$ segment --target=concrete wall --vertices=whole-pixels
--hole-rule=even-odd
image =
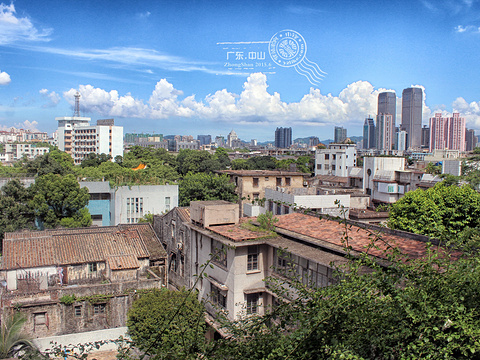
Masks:
[[[115,189],[115,215],[114,213],[115,224],[128,223],[128,218],[138,219],[149,213],[154,214],[160,214],[178,206],[178,185],[143,185],[139,186],[122,186]],[[143,211],[141,212],[127,214],[127,198],[143,198]],[[166,197],[170,198],[170,205],[167,207],[167,203]]]
[[[161,287],[161,281],[152,279],[137,281],[128,281],[112,284],[95,284],[80,286],[69,286],[33,293],[14,292],[1,295],[4,307],[3,320],[13,312],[15,308],[26,315],[27,320],[24,326],[24,332],[29,336],[36,338],[103,329],[121,327],[126,325],[127,311],[135,297],[135,290]],[[70,305],[66,305],[59,300],[65,295],[75,295],[77,299],[88,296],[93,298],[74,302]],[[95,313],[95,304],[105,304],[104,312]],[[75,315],[75,307],[79,307],[80,315]],[[38,317],[46,320],[38,324]],[[102,295],[102,298],[97,295]]]

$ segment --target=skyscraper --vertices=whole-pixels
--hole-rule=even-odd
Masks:
[[[342,127],[336,126],[335,125],[334,134],[334,143],[342,143],[347,137],[347,129]]]
[[[379,93],[378,97],[378,101],[377,114],[389,114],[393,116],[393,123],[395,127],[396,125],[396,96],[395,92],[394,92],[388,91],[390,92],[385,92]]]
[[[207,145],[211,143],[212,142],[211,135],[197,135],[197,140],[201,143],[198,145]]]
[[[477,137],[475,135],[475,130],[471,129],[466,129],[466,147],[465,151],[472,151],[476,146],[477,141]]]
[[[408,88],[403,90],[402,95],[402,123],[401,130],[405,130],[407,133],[407,148],[421,148],[421,133],[422,123],[423,101],[423,93],[421,88]]]
[[[453,117],[442,117],[442,113],[436,113],[434,117],[430,118],[430,152],[436,149],[443,150],[447,149],[465,151],[465,135],[466,131],[465,124],[465,118],[461,117],[459,113],[453,113]]]
[[[365,119],[363,130],[363,148],[366,149],[371,149],[375,148],[375,126],[374,119],[370,117],[369,117]]]
[[[275,147],[280,148],[288,148],[291,146],[292,142],[292,129],[291,127],[287,128],[280,127],[275,129]]]
[[[394,135],[395,127],[393,123],[393,116],[389,114],[377,114],[376,135],[376,148],[380,150],[392,150],[394,145]]]

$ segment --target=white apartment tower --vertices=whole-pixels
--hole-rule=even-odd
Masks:
[[[123,156],[123,126],[114,126],[114,119],[98,120],[96,125],[90,125],[91,118],[87,117],[57,117],[58,125],[57,131],[58,147],[61,150],[66,152],[71,155],[74,160],[75,164],[80,164],[87,155],[92,152],[98,154],[104,153],[110,155],[113,159],[118,155]]]

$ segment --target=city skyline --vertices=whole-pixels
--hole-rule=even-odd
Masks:
[[[480,11],[478,1],[407,1],[396,4],[374,1],[325,1],[320,4],[309,1],[243,2],[239,4],[225,4],[220,2],[177,4],[160,1],[76,2],[45,1],[40,5],[24,0],[5,2],[0,2],[0,128],[17,127],[34,128],[51,133],[56,129],[55,117],[73,116],[74,93],[80,90],[82,115],[97,119],[112,118],[128,132],[226,136],[233,128],[242,140],[270,141],[276,127],[292,127],[294,139],[315,136],[321,139],[333,138],[335,125],[347,128],[350,136],[362,136],[364,118],[377,116],[378,94],[384,91],[393,91],[397,94],[410,87],[421,87],[423,92],[423,126],[438,111],[446,116],[458,111],[464,116],[468,128],[480,130],[480,101],[477,89],[478,77],[475,72],[479,49],[480,33],[476,19]],[[294,30],[304,38],[306,58],[319,66],[318,82],[296,73],[295,68],[273,64],[268,53],[268,42],[284,29]],[[267,50],[266,58],[236,71],[230,69],[237,50],[243,55]],[[396,124],[401,124],[401,97],[396,97]],[[449,48],[455,48],[456,57],[444,56]],[[370,21],[375,27],[366,26]]]

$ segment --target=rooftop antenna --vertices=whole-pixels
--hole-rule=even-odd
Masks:
[[[81,94],[77,91],[75,95],[74,94],[75,100],[75,104],[74,117],[80,117],[80,107],[79,103]]]

